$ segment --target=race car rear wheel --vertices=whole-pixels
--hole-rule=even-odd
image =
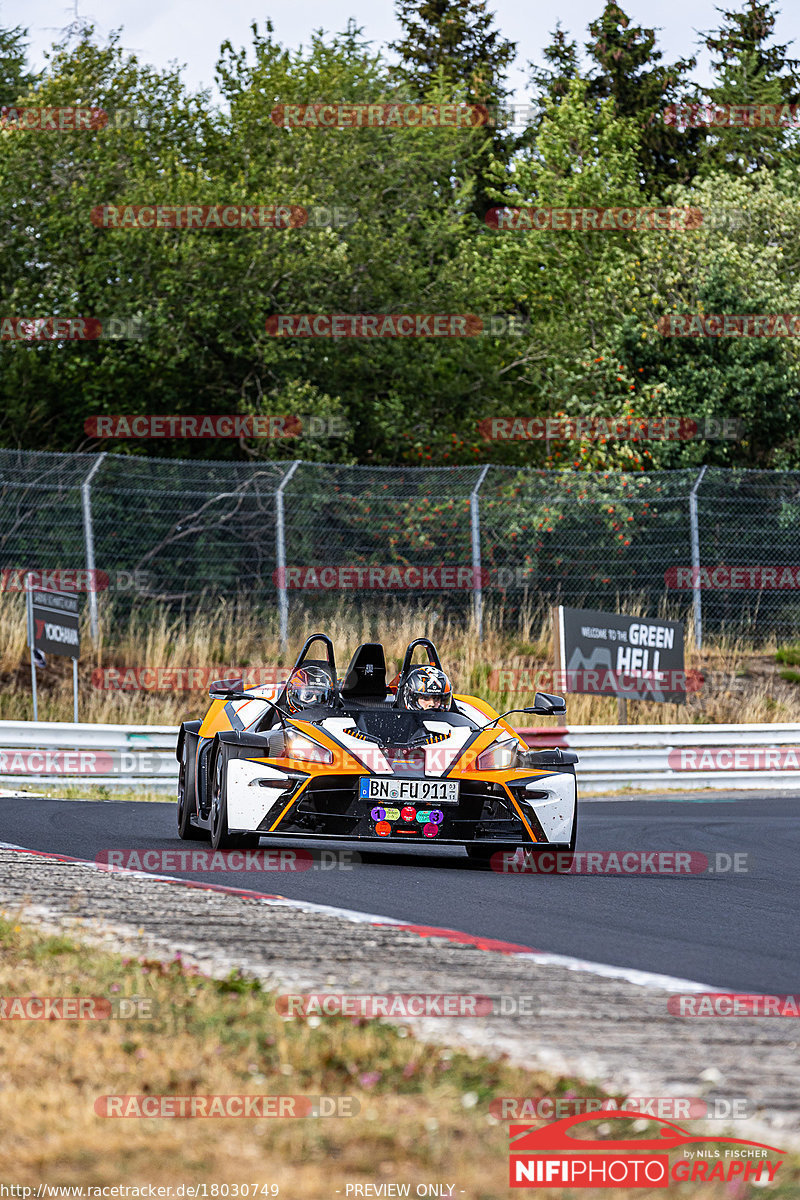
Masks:
[[[195,805],[195,778],[194,755],[186,737],[184,736],[181,754],[177,789],[178,805],[178,833],[180,838],[184,840],[205,840],[208,836],[207,831],[196,826],[191,820]]]
[[[211,842],[213,849],[246,848],[258,847],[260,839],[258,834],[232,834],[228,829],[227,806],[227,769],[228,757],[226,749],[222,743],[218,743],[214,751],[210,777],[211,803]]]

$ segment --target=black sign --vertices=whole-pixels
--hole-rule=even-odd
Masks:
[[[684,662],[684,630],[681,622],[562,607],[556,609],[555,631],[556,661],[559,688],[567,692],[605,695],[659,701],[684,702],[686,697],[686,678]]]
[[[28,644],[36,650],[57,655],[79,658],[80,648],[79,625],[79,597],[73,594],[35,589],[28,591],[29,619]]]

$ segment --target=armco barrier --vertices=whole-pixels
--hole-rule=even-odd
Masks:
[[[51,780],[118,786],[145,787],[175,791],[178,767],[175,755],[178,728],[173,726],[133,726],[81,723],[0,721],[0,782],[41,786]]]
[[[800,723],[756,723],[752,724],[664,725],[606,725],[519,729],[531,747],[561,746],[578,752],[579,792],[605,792],[623,788],[639,790],[681,790],[708,788],[800,790]]]
[[[579,753],[579,790],[584,793],[613,791],[617,789],[654,790],[683,790],[708,787],[746,789],[767,788],[800,789],[800,723],[766,724],[584,726],[519,729],[531,747],[561,746]],[[176,746],[177,727],[0,721],[0,782],[40,786],[52,779],[114,786],[174,790],[177,776]]]

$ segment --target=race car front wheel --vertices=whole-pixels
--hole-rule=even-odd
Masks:
[[[222,743],[218,743],[214,751],[211,773],[211,842],[213,849],[246,848],[257,847],[260,841],[258,834],[232,834],[228,827],[227,804],[227,771],[228,757],[226,749]]]
[[[180,838],[186,840],[205,840],[208,836],[207,831],[193,824],[191,819],[195,804],[195,757],[188,738],[184,735],[181,753],[177,791],[178,805],[178,833]]]
[[[577,806],[576,804],[570,835],[570,841],[566,844],[543,843],[540,847],[533,844],[526,844],[522,846],[523,854],[531,856],[547,853],[560,853],[562,869],[566,870],[575,852],[577,837]],[[488,866],[492,864],[493,856],[499,854],[514,854],[519,848],[518,844],[499,843],[482,843],[466,844],[465,848],[470,859]]]

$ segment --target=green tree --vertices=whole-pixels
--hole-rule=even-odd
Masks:
[[[35,77],[28,67],[26,50],[28,31],[19,26],[8,29],[0,28],[0,110],[15,103],[26,93],[33,83]]]
[[[88,38],[59,51],[35,95],[40,104],[90,103],[133,112],[133,121],[66,136],[1,130],[0,199],[7,217],[0,233],[0,276],[10,313],[21,316],[72,315],[144,316],[149,335],[139,342],[0,343],[0,434],[7,444],[65,449],[99,444],[83,437],[86,417],[116,413],[302,413],[343,418],[350,435],[332,442],[225,443],[103,442],[101,448],[164,455],[306,457],[394,461],[403,447],[452,420],[461,405],[475,409],[504,349],[499,338],[429,339],[278,339],[267,334],[266,318],[279,313],[486,313],[485,300],[460,270],[459,248],[473,222],[472,160],[461,130],[395,128],[314,130],[285,128],[270,117],[277,102],[397,100],[404,94],[383,61],[369,50],[356,30],[291,53],[277,45],[269,28],[254,32],[251,54],[224,46],[218,73],[224,111],[187,92],[176,72],[154,73],[113,46],[100,49]],[[89,217],[94,207],[145,204],[288,204],[345,213],[345,223],[287,229],[214,232],[96,228]],[[448,92],[428,91],[433,101],[453,98]]]
[[[788,57],[789,44],[777,44],[773,42],[777,12],[769,0],[747,0],[741,11],[723,10],[721,27],[704,35],[705,45],[713,56],[714,84],[707,91],[708,100],[715,105],[797,105],[800,101],[800,60]],[[714,126],[704,157],[705,174],[724,168],[734,174],[747,174],[763,166],[774,168],[789,156],[800,162],[800,144],[796,131],[785,127],[755,126],[738,127]]]
[[[474,101],[496,103],[508,94],[504,84],[505,75],[515,55],[516,45],[504,38],[494,26],[494,20],[485,0],[397,0],[397,15],[404,37],[389,48],[399,55],[401,77],[419,95],[424,95],[441,70],[450,83],[463,84]]]
[[[626,386],[611,378],[619,393],[598,388],[592,372],[583,371],[579,365],[603,355],[612,325],[630,314],[635,285],[632,263],[641,233],[557,229],[515,228],[506,220],[497,221],[500,227],[463,246],[465,275],[473,276],[497,308],[517,312],[529,323],[526,335],[502,364],[486,415],[535,417],[584,416],[609,402],[614,417],[629,399]],[[588,81],[575,80],[562,101],[549,103],[532,149],[520,157],[508,178],[497,168],[498,189],[504,184],[503,201],[512,209],[531,207],[564,209],[634,207],[641,203],[637,176],[638,131],[633,121],[616,116],[613,100],[587,103]],[[541,463],[547,448],[542,443],[511,442],[482,447],[485,458]]]
[[[487,106],[491,114],[489,127],[471,132],[470,141],[480,147],[473,210],[480,220],[491,203],[487,179],[488,164],[491,156],[509,162],[517,144],[517,137],[509,131],[501,109],[509,94],[505,82],[507,71],[515,56],[516,44],[505,39],[494,26],[494,17],[487,7],[487,0],[397,0],[397,15],[404,37],[388,47],[399,56],[398,76],[406,85],[413,100],[428,94],[432,86],[456,88],[470,102]]]
[[[644,394],[659,392],[663,415],[698,421],[700,436],[687,441],[651,443],[655,466],[671,468],[709,463],[726,466],[796,468],[800,460],[797,430],[800,425],[800,354],[795,337],[664,336],[657,319],[667,314],[776,314],[800,312],[800,202],[800,169],[791,165],[777,172],[763,169],[743,179],[721,172],[675,194],[676,203],[696,206],[706,218],[696,230],[641,240],[632,266],[636,284],[622,271],[611,280],[615,292],[631,296],[630,315],[614,325],[611,347],[630,371]],[[726,431],[737,436],[720,438],[725,420],[736,423]]]
[[[541,53],[546,65],[540,66],[533,62],[529,63],[531,89],[533,102],[525,128],[518,140],[518,150],[529,150],[534,145],[537,131],[547,111],[548,106],[558,103],[568,94],[572,82],[581,77],[577,41],[569,40],[569,36],[558,21],[551,35],[551,40]]]
[[[672,64],[663,64],[663,53],[656,48],[656,30],[633,24],[616,0],[607,0],[601,16],[589,24],[590,39],[586,44],[587,62],[581,66],[577,44],[558,25],[543,53],[546,65],[540,68],[531,63],[531,82],[538,111],[533,123],[536,127],[543,117],[547,102],[563,100],[575,78],[588,81],[587,102],[596,107],[601,100],[614,99],[616,115],[634,120],[639,131],[637,178],[645,196],[664,199],[672,183],[689,181],[697,171],[697,154],[705,135],[703,129],[681,127],[667,117],[671,105],[680,105],[696,98],[696,91],[689,82],[689,73],[696,64],[695,58],[681,59]]]
[[[114,245],[91,221],[92,208],[127,194],[132,202],[148,202],[157,190],[169,197],[178,162],[195,159],[203,123],[201,100],[187,94],[176,71],[154,72],[122,52],[115,37],[105,48],[93,44],[90,30],[73,45],[56,47],[47,71],[26,98],[32,105],[96,107],[129,116],[120,123],[114,117],[107,127],[58,133],[9,127],[0,130],[0,195],[5,216],[0,235],[0,278],[7,316],[26,317],[144,317],[151,334],[146,340],[94,341],[3,341],[0,345],[0,429],[6,444],[63,450],[75,448],[84,441],[84,418],[102,411],[166,411],[188,382],[181,360],[194,350],[184,342],[184,354],[179,351],[174,321],[164,317],[170,280],[162,236],[123,234]]]
[[[573,80],[579,77],[580,69],[577,42],[569,40],[569,36],[562,28],[558,21],[549,43],[542,52],[547,66],[539,67],[535,63],[530,64],[530,79],[537,98],[542,106],[548,102],[557,102],[565,97]]]
[[[601,16],[590,24],[591,41],[585,46],[596,67],[590,74],[589,96],[595,100],[613,98],[618,116],[634,119],[640,128],[639,167],[643,190],[648,196],[663,197],[670,184],[689,181],[697,171],[697,152],[704,136],[702,130],[695,128],[681,129],[664,121],[664,112],[671,105],[684,103],[695,94],[688,81],[688,74],[696,64],[696,58],[681,59],[671,64],[662,64],[663,54],[656,47],[656,34],[654,29],[631,24],[631,20],[614,0],[608,0]]]

